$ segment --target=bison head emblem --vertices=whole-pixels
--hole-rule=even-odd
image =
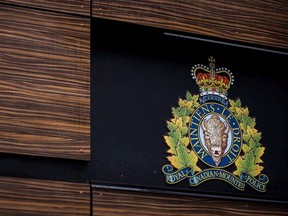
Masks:
[[[228,134],[229,130],[229,126],[222,122],[218,115],[212,115],[208,120],[204,120],[201,125],[204,132],[204,143],[212,157],[212,158],[216,165],[217,166],[219,165],[222,159],[222,157],[227,147]]]

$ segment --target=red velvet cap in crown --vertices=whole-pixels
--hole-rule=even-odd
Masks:
[[[196,82],[199,87],[201,94],[199,95],[211,94],[215,94],[221,96],[225,98],[228,94],[228,89],[229,89],[232,84],[233,86],[234,78],[231,71],[226,68],[221,68],[215,69],[215,60],[212,56],[208,58],[209,62],[209,67],[208,67],[198,64],[193,67],[192,68],[191,72],[192,78],[196,80]]]

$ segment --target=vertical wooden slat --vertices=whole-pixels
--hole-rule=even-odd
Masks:
[[[83,18],[61,14],[1,5],[0,10],[1,21],[0,26],[0,152],[76,159],[89,160],[90,154],[90,38],[90,18]]]
[[[93,0],[93,16],[98,17],[124,21],[146,25],[159,27],[186,32],[223,39],[233,40],[277,47],[288,49],[288,1],[284,0],[268,0],[264,1],[258,0],[251,1],[247,0],[234,1],[224,0],[193,0],[189,1],[167,0],[145,0],[140,2],[135,0],[111,1],[113,0]]]

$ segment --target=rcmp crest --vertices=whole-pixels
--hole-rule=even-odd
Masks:
[[[263,162],[261,158],[266,148],[260,144],[261,134],[256,128],[256,119],[249,117],[249,109],[242,107],[240,99],[234,100],[228,98],[228,90],[233,85],[234,79],[232,72],[225,68],[215,68],[215,58],[209,57],[209,66],[197,64],[191,70],[191,74],[200,90],[200,94],[194,95],[188,92],[185,99],[179,99],[178,106],[172,108],[173,118],[167,122],[168,134],[164,136],[165,142],[169,148],[167,152],[167,158],[170,163],[162,167],[166,183],[171,184],[175,184],[187,179],[190,186],[197,186],[209,180],[220,180],[225,181],[239,190],[244,191],[247,184],[259,192],[265,192],[269,179],[263,172]],[[231,167],[235,169],[231,173]]]

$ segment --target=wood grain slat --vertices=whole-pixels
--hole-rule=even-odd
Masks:
[[[32,7],[42,9],[46,9],[54,11],[69,13],[75,14],[82,15],[90,16],[90,0],[1,0],[2,3],[15,4],[15,5]]]
[[[206,36],[210,36],[222,39],[226,39],[271,46],[288,49],[288,1],[284,0],[256,0],[252,1],[248,0],[233,1],[225,0],[166,0],[142,0],[144,1],[128,0],[115,1],[109,0],[93,0],[93,16],[96,17],[111,19],[164,28],[197,34]]]
[[[0,122],[0,152],[65,158],[85,160],[90,160],[90,22],[89,18],[83,18],[56,13],[53,13],[0,5]]]
[[[90,215],[90,191],[89,184],[77,183],[72,183],[52,181],[39,180],[15,178],[4,177],[0,177],[0,215],[3,216],[41,215],[58,216],[86,215]]]
[[[180,196],[164,195],[159,195],[134,192],[115,191],[111,190],[97,189],[93,191],[93,216],[139,216],[189,216],[196,215],[207,216],[226,215],[235,216],[258,215],[276,216],[283,215],[288,215],[288,206],[281,204],[262,203],[242,201],[236,201],[206,198],[200,198]]]

